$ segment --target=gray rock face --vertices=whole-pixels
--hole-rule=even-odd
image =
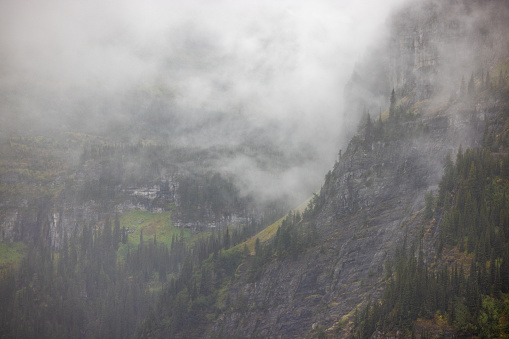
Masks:
[[[384,263],[398,245],[402,244],[407,235],[409,243],[420,230],[426,192],[437,189],[446,155],[455,152],[461,143],[465,147],[472,146],[482,134],[482,129],[476,129],[469,114],[454,118],[437,114],[429,117],[422,122],[417,122],[401,127],[414,131],[420,123],[427,124],[430,132],[408,137],[395,141],[374,143],[369,150],[352,144],[337,164],[320,192],[320,199],[324,200],[316,218],[316,224],[320,234],[319,245],[294,258],[271,262],[257,282],[248,283],[241,277],[231,290],[231,299],[238,298],[240,293],[247,301],[247,312],[226,313],[214,327],[213,331],[244,337],[255,335],[270,337],[299,338],[313,333],[313,327],[327,329],[337,326],[341,319],[370,296],[375,299],[381,296],[383,285],[380,279],[384,272]],[[467,133],[458,133],[459,126]]]
[[[3,241],[11,241],[15,238],[16,228],[19,218],[19,214],[17,210],[8,210],[5,216],[2,221],[1,226],[1,236],[0,240]]]
[[[457,93],[462,73],[468,79],[471,73],[498,63],[507,51],[507,41],[500,38],[508,30],[507,19],[507,4],[498,0],[489,3],[468,1],[462,3],[425,1],[395,15],[392,21],[393,30],[388,45],[391,52],[387,59],[380,53],[367,58],[367,62],[356,70],[345,92],[352,100],[347,109],[378,107],[381,103],[380,89],[386,89],[387,101],[392,86],[400,97],[408,95],[409,107],[418,101],[427,100],[418,109],[420,115],[417,120],[399,124],[401,138],[365,145],[362,138],[351,142],[348,149],[327,177],[319,196],[319,209],[315,220],[320,237],[319,245],[294,258],[269,263],[256,283],[247,283],[243,274],[231,285],[230,298],[235,301],[241,299],[247,304],[244,308],[226,312],[210,329],[210,333],[219,333],[242,337],[300,338],[316,336],[319,329],[347,336],[341,327],[347,327],[346,316],[370,297],[375,299],[381,296],[383,288],[384,262],[406,240],[410,244],[426,225],[431,231],[431,242],[435,239],[440,221],[423,221],[422,212],[425,206],[425,193],[431,190],[437,192],[445,158],[449,153],[453,160],[460,145],[464,148],[480,146],[485,116],[496,112],[496,103],[473,99],[449,100],[449,96]],[[425,256],[430,259],[434,254],[434,244],[428,243],[425,247]],[[494,48],[485,49],[496,41],[501,43]],[[485,20],[491,16],[496,19]]]
[[[499,57],[507,52],[508,46],[507,36],[509,32],[507,23],[508,9],[507,3],[497,0],[487,2],[465,1],[458,2],[450,1],[423,1],[414,3],[395,15],[391,21],[391,37],[388,47],[391,56],[388,69],[388,76],[391,86],[396,89],[401,97],[412,93],[416,101],[427,99],[455,83],[457,90],[462,76],[468,81],[471,73],[477,73],[483,68],[487,70]]]
[[[413,2],[394,14],[388,21],[389,38],[380,42],[359,62],[349,83],[345,89],[345,120],[353,130],[363,111],[367,110],[377,115],[380,109],[385,110],[388,106],[391,92],[393,88],[398,98],[408,97],[410,103],[429,99],[434,96],[451,96],[459,94],[461,79],[468,83],[470,76],[488,72],[491,67],[507,56],[509,49],[509,26],[507,22],[509,18],[509,5],[502,0],[482,1],[444,1],[426,0]]]
[[[85,227],[94,227],[114,211],[123,212],[136,209],[162,212],[162,208],[151,204],[156,198],[160,198],[167,193],[163,188],[164,184],[147,187],[131,187],[124,190],[120,187],[114,201],[108,201],[112,210],[107,210],[102,202],[90,199],[83,199],[80,195],[83,190],[87,188],[88,182],[99,179],[100,167],[95,161],[89,161],[75,170],[75,180],[66,183],[70,187],[65,187],[54,196],[36,199],[23,199],[16,205],[12,204],[4,208],[4,215],[0,215],[0,241],[23,241],[28,243],[32,240],[43,237],[54,250],[59,250],[63,241],[64,236],[80,235]],[[21,178],[13,178],[13,185],[22,180]],[[57,182],[62,180],[57,178]]]
[[[70,179],[66,180],[59,177],[53,182],[49,184],[55,187],[62,187],[56,194],[37,199],[27,194],[19,203],[0,204],[0,241],[20,241],[29,242],[36,239],[44,239],[53,249],[58,251],[63,243],[64,236],[81,235],[84,227],[102,227],[102,222],[108,217],[112,218],[114,213],[123,213],[133,210],[149,211],[153,213],[160,213],[167,210],[172,202],[176,207],[172,216],[173,226],[200,230],[223,227],[234,224],[239,225],[247,223],[247,212],[241,209],[233,209],[226,214],[215,216],[209,205],[203,214],[209,219],[191,218],[182,218],[179,209],[182,205],[181,198],[178,193],[179,181],[178,174],[162,176],[156,180],[128,185],[120,183],[108,188],[107,197],[101,196],[105,193],[98,190],[101,174],[101,165],[99,161],[93,160],[87,160],[74,169]],[[22,178],[11,175],[10,184],[14,186],[22,182]]]

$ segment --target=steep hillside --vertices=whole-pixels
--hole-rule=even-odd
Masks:
[[[248,113],[223,121],[219,113],[187,125],[164,114],[170,106],[150,97],[134,98],[132,125],[140,124],[129,137],[128,123],[111,135],[62,132],[46,137],[3,135],[0,143],[0,337],[123,338],[133,337],[206,338],[335,338],[475,336],[494,337],[506,334],[509,329],[509,175],[509,6],[506,0],[476,1],[413,0],[391,16],[387,23],[390,34],[376,42],[358,63],[345,90],[345,117],[351,117],[349,142],[327,174],[319,191],[303,204],[283,216],[307,189],[292,191],[296,177],[309,187],[302,173],[316,173],[312,164],[318,153],[313,148],[294,146],[285,148],[286,132],[279,136],[277,123],[267,130],[282,144],[271,144],[255,126],[248,133],[240,128]],[[237,135],[243,142],[202,144],[224,125],[230,126],[225,141]],[[184,138],[171,139],[167,134],[179,131]],[[147,137],[143,142],[128,143],[140,135]],[[184,147],[185,138],[198,139]]]
[[[459,94],[462,78],[465,83],[465,90],[471,76],[475,75],[479,80],[491,70],[491,76],[498,76],[498,70],[493,70],[494,66],[506,58],[509,51],[507,16],[508,8],[504,1],[433,1],[427,0],[413,2],[393,14],[389,20],[390,34],[388,38],[375,44],[354,69],[353,75],[345,90],[346,105],[344,114],[346,119],[350,119],[353,128],[357,121],[350,113],[355,112],[369,111],[375,114],[389,106],[389,95],[393,88],[398,98],[408,98],[400,104],[403,110],[408,110],[412,104],[438,97],[446,100]]]
[[[186,256],[195,248],[201,259],[220,248],[224,239],[233,246],[247,239],[264,225],[281,216],[287,208],[284,198],[261,202],[242,192],[238,180],[228,173],[219,173],[213,164],[222,153],[232,157],[250,152],[259,155],[260,160],[274,165],[270,168],[277,172],[282,168],[279,154],[268,149],[218,149],[209,152],[187,148],[180,148],[152,144],[114,144],[101,137],[82,134],[57,133],[50,137],[2,137],[0,144],[0,257],[0,299],[0,337],[7,337],[133,337],[165,283],[182,270]]]
[[[438,212],[431,218],[433,196],[437,194],[447,157],[454,157],[459,148],[481,148],[487,136],[502,146],[506,133],[507,91],[506,59],[509,55],[505,35],[508,29],[507,5],[504,1],[447,3],[425,1],[415,3],[396,13],[390,22],[393,29],[388,41],[382,42],[377,54],[369,55],[366,62],[358,67],[346,92],[352,100],[349,107],[365,114],[356,134],[326,177],[323,185],[302,216],[291,213],[272,240],[256,244],[255,254],[237,252],[236,256],[239,266],[228,275],[212,280],[217,292],[200,295],[199,288],[193,296],[184,282],[171,287],[155,315],[148,320],[142,333],[164,333],[178,336],[205,335],[212,337],[348,337],[354,335],[369,337],[371,333],[352,332],[355,311],[369,300],[376,300],[382,296],[387,278],[392,275],[389,263],[397,248],[413,246],[425,234],[426,240],[422,247],[423,259],[431,265],[441,250],[439,246],[443,215]],[[210,258],[206,265],[226,272],[215,258]],[[204,281],[203,271],[195,276],[196,281]],[[199,313],[192,311],[199,307],[205,309]]]
[[[483,130],[479,117],[474,115],[461,104],[451,104],[439,112],[402,122],[385,121],[381,126],[384,136],[367,144],[364,138],[355,138],[329,174],[308,216],[304,216],[303,224],[315,225],[319,235],[315,245],[294,256],[284,258],[270,257],[258,279],[251,283],[248,274],[242,275],[233,283],[231,297],[234,301],[240,295],[247,300],[247,308],[222,315],[214,327],[215,333],[227,333],[243,337],[250,336],[255,333],[263,337],[301,337],[311,335],[319,328],[332,334],[348,323],[346,316],[370,296],[375,299],[381,296],[385,263],[406,237],[410,242],[425,229],[434,234],[437,230],[439,221],[432,222],[424,218],[425,198],[427,192],[437,190],[445,158],[461,145],[473,146],[482,138]],[[435,253],[433,244],[427,248],[426,256],[432,258]]]

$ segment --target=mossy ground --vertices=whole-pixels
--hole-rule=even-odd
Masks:
[[[5,271],[9,269],[17,266],[21,261],[25,255],[26,251],[26,245],[22,242],[0,242],[0,276],[2,276]]]
[[[171,212],[167,211],[162,213],[152,213],[148,211],[134,210],[124,214],[120,218],[120,227],[126,227],[129,231],[127,244],[120,244],[118,251],[119,258],[123,258],[127,255],[128,249],[133,250],[139,245],[141,232],[143,231],[143,237],[144,241],[153,241],[155,236],[157,243],[165,243],[170,249],[173,236],[178,237],[182,236],[187,240],[191,240],[192,236],[189,229],[183,229],[173,226],[171,218]]]

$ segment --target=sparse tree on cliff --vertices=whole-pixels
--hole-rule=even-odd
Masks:
[[[368,111],[367,115],[365,129],[365,145],[366,149],[370,149],[371,147],[373,131],[372,121],[370,115]]]
[[[460,92],[459,94],[460,98],[464,98],[466,95],[466,89],[465,80],[463,76],[460,83]]]
[[[394,88],[393,88],[391,93],[390,100],[389,117],[390,119],[394,119],[395,118],[395,114],[396,98]]]
[[[473,73],[472,72],[468,85],[468,90],[467,88],[468,94],[468,96],[471,98],[474,94],[475,96],[475,89]]]

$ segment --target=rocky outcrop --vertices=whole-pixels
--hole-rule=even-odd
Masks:
[[[29,194],[16,205],[12,203],[7,206],[3,206],[0,221],[0,241],[23,241],[29,243],[33,241],[43,240],[55,250],[59,250],[65,236],[81,235],[84,227],[94,227],[101,224],[100,222],[115,212],[125,212],[136,209],[154,212],[161,212],[168,208],[168,203],[173,201],[175,194],[174,190],[170,190],[168,180],[155,185],[131,187],[124,189],[117,187],[111,198],[99,198],[95,199],[86,197],[84,192],[89,188],[90,183],[99,180],[100,168],[95,162],[88,162],[77,169],[73,176],[75,180],[67,180],[55,194],[34,198]],[[62,182],[62,178],[57,178],[55,182]],[[11,185],[17,185],[15,180]]]
[[[391,38],[387,48],[391,56],[388,71],[388,76],[391,87],[396,89],[401,98],[412,93],[415,101],[425,100],[445,89],[458,88],[462,77],[468,79],[472,73],[480,72],[483,67],[485,71],[507,53],[509,46],[506,37],[509,32],[507,27],[508,9],[507,2],[494,0],[486,2],[470,1],[425,1],[414,3],[395,15],[391,21]]]
[[[196,208],[196,201],[189,198],[183,203],[179,191],[179,186],[184,179],[188,184],[187,193],[195,189],[193,198],[205,196],[203,187],[193,182],[194,177],[187,173],[179,174],[165,167],[160,172],[173,173],[152,177],[144,181],[138,178],[134,183],[126,184],[124,172],[127,166],[118,166],[113,170],[105,170],[106,166],[96,159],[89,159],[77,165],[72,173],[65,180],[59,176],[52,183],[46,184],[45,189],[49,186],[58,188],[41,197],[34,197],[35,193],[27,190],[20,193],[19,201],[13,201],[0,205],[0,241],[20,241],[29,242],[42,240],[56,250],[60,249],[65,236],[81,235],[84,227],[102,227],[102,221],[116,213],[125,213],[135,209],[159,213],[169,210],[171,205],[175,207],[172,216],[173,226],[200,230],[208,230],[212,228],[219,228],[234,224],[248,224],[248,210],[251,219],[258,213],[240,203],[227,205],[224,201],[230,196],[224,192],[225,182],[216,180],[217,185],[212,187],[206,192],[208,200]],[[22,178],[11,175],[9,185],[16,186],[22,182]],[[215,201],[219,207],[214,208],[211,197],[219,196],[224,200],[216,199]],[[201,213],[182,213],[183,209],[196,210]],[[208,183],[207,179],[201,178],[203,184]],[[189,181],[195,185],[189,190]],[[198,188],[202,190],[202,196],[197,192]]]
[[[459,94],[462,77],[466,83],[472,74],[476,76],[484,75],[508,55],[509,49],[509,27],[507,23],[509,16],[509,6],[504,0],[478,1],[447,1],[427,0],[413,2],[394,14],[388,21],[389,37],[371,49],[357,66],[345,90],[345,119],[354,129],[363,112],[370,111],[372,116],[377,116],[380,110],[385,110],[388,106],[391,92],[394,88],[397,98],[407,97],[410,103],[426,100],[436,96],[454,96]]]
[[[452,105],[449,111],[429,116],[400,127],[413,133],[401,139],[374,143],[368,147],[352,144],[336,165],[323,186],[319,197],[324,200],[318,211],[316,223],[320,236],[319,245],[295,258],[289,258],[268,264],[260,279],[253,283],[247,283],[242,275],[231,290],[231,300],[245,299],[246,305],[243,312],[225,313],[214,327],[213,332],[244,337],[256,335],[267,337],[301,338],[317,333],[317,329],[336,331],[340,326],[341,320],[369,297],[378,298],[383,290],[384,263],[407,236],[409,244],[423,227],[422,212],[425,205],[424,195],[430,190],[436,191],[442,174],[443,163],[448,153],[454,154],[461,143],[464,147],[473,146],[482,135],[482,126],[472,122],[482,114],[474,116],[470,114],[452,115],[465,107]],[[427,132],[415,133],[424,126]],[[427,256],[434,255],[431,246]],[[429,221],[429,227],[437,227]]]
[[[405,111],[413,111],[417,116],[412,120],[397,123],[391,130],[400,132],[398,137],[367,143],[362,135],[353,139],[346,151],[327,176],[319,195],[315,221],[320,236],[318,245],[293,258],[269,262],[257,282],[248,282],[245,275],[249,262],[237,272],[237,278],[230,289],[229,297],[235,307],[224,313],[210,329],[208,333],[240,337],[293,338],[312,337],[324,332],[331,336],[348,337],[348,321],[353,311],[370,297],[374,300],[382,295],[384,280],[384,264],[398,246],[412,243],[426,230],[425,258],[431,259],[435,254],[435,243],[441,220],[424,220],[425,193],[430,191],[437,192],[445,158],[449,153],[453,158],[461,144],[462,148],[481,146],[485,118],[497,112],[497,101],[482,95],[457,98],[461,74],[468,78],[475,71],[477,87],[481,82],[481,68],[490,66],[507,54],[507,41],[491,50],[482,50],[497,41],[509,26],[499,18],[507,17],[507,4],[501,1],[483,2],[446,2],[423,1],[395,15],[391,22],[393,29],[388,44],[376,51],[391,51],[384,60],[384,53],[370,56],[365,66],[359,66],[345,91],[352,100],[350,108],[382,106],[380,90],[387,89],[386,106],[391,87],[395,87],[398,98],[406,97]],[[485,21],[496,10],[495,21]]]

